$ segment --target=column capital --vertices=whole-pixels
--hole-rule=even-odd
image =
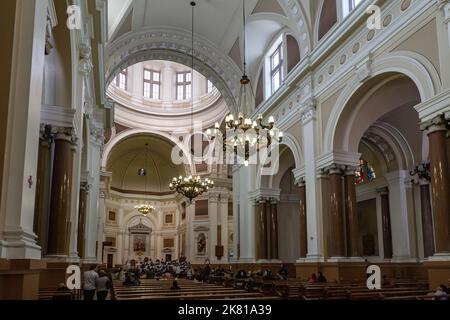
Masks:
[[[437,0],[438,7],[443,11],[445,19],[444,18],[444,23],[449,24],[450,22],[450,0]]]
[[[297,180],[295,184],[300,188],[304,187],[306,186],[306,182],[304,178],[299,178],[301,179]]]
[[[420,128],[423,131],[427,130],[429,135],[430,134],[439,131],[447,131],[448,122],[445,118],[444,114],[440,115],[439,115],[428,121],[421,123]]]
[[[381,187],[383,188],[379,188],[376,190],[378,194],[382,196],[383,195],[388,195],[389,193],[389,188],[387,187]]]
[[[40,127],[40,141],[41,139],[43,143],[51,144],[53,140],[52,131],[52,126],[47,124],[41,124]]]
[[[301,108],[300,111],[301,118],[303,125],[305,125],[316,119],[316,100],[312,98],[311,98],[304,103]]]
[[[55,140],[64,140],[69,142],[74,145],[78,144],[77,143],[78,138],[77,138],[74,130],[72,127],[68,127],[52,126],[51,129],[52,129],[51,133],[52,133]]]
[[[354,177],[355,175],[355,171],[356,173],[357,167],[355,166],[345,166],[344,171],[344,176],[352,176]]]
[[[341,175],[343,174],[345,170],[345,166],[344,166],[333,164],[328,169],[329,176],[330,175]]]

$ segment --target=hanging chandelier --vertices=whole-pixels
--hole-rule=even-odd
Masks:
[[[134,207],[140,213],[145,216],[146,216],[155,212],[156,210],[153,206],[146,204],[141,204]],[[137,173],[138,176],[144,179],[144,186],[145,192],[147,192],[147,179],[146,181],[147,175],[147,169],[145,168],[140,168]],[[147,160],[150,155],[149,152],[149,145],[147,142],[145,145],[145,159]],[[147,168],[149,167],[147,162]]]
[[[216,123],[214,129],[207,129],[206,134],[210,140],[213,140],[222,138],[223,150],[224,154],[229,147],[234,153],[235,165],[239,156],[244,157],[244,165],[248,166],[250,162],[251,150],[259,151],[265,146],[268,150],[274,139],[281,143],[283,139],[283,133],[275,127],[275,120],[273,116],[269,117],[266,125],[262,114],[259,115],[257,121],[252,120],[246,113],[251,113],[251,105],[255,100],[249,78],[246,72],[247,67],[246,54],[246,17],[245,0],[243,0],[243,19],[244,51],[243,75],[240,81],[240,95],[238,115],[229,114],[225,120],[225,133],[222,133],[220,124]],[[238,151],[243,150],[244,155]]]
[[[155,212],[156,210],[153,206],[145,204],[143,204],[135,206],[135,209],[140,213],[145,216],[146,216]]]
[[[195,177],[190,176],[185,179],[181,176],[177,178],[173,178],[172,184],[171,182],[169,186],[171,190],[183,195],[184,197],[188,198],[192,204],[192,200],[203,194],[207,192],[214,187],[214,182],[207,178],[203,180],[199,176]]]
[[[175,191],[190,200],[190,204],[196,198],[201,195],[207,192],[214,187],[214,182],[207,178],[203,180],[200,176],[194,177],[193,176],[185,177],[180,176],[179,178],[175,177],[169,185],[170,191]],[[196,3],[194,0],[190,4],[192,8],[192,56],[191,54],[192,61],[192,65],[191,72],[194,73],[194,14]],[[193,94],[191,94],[192,102],[192,111],[191,115],[192,123],[192,133],[194,134],[195,130],[194,129],[193,117],[194,111],[194,99]],[[191,85],[192,85],[191,92],[193,92],[193,81]]]

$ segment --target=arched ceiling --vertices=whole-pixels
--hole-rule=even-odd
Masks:
[[[109,42],[107,50],[106,65],[108,81],[122,68],[127,67],[127,60],[142,61],[142,54],[149,60],[151,52],[159,50],[160,55],[168,54],[167,60],[186,63],[182,56],[190,53],[191,9],[187,0],[108,0],[108,12]],[[212,80],[230,106],[237,101],[241,63],[243,55],[242,16],[242,0],[197,0],[195,23],[197,41],[195,45],[196,69]],[[278,33],[286,29],[290,30],[300,44],[301,57],[304,57],[311,49],[309,25],[299,0],[245,0],[248,20],[248,48],[258,49],[247,52],[250,76],[254,81],[265,51]],[[216,78],[210,73],[216,73]]]
[[[107,164],[107,170],[112,173],[111,189],[118,191],[122,191],[128,193],[156,195],[171,194],[168,186],[174,176],[185,175],[184,168],[182,165],[174,165],[171,159],[173,144],[161,137],[153,135],[139,135],[125,139],[115,146],[110,155]],[[145,169],[147,173],[145,177],[139,176],[138,172],[141,168]]]

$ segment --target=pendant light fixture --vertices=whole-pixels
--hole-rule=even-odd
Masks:
[[[134,207],[140,213],[145,216],[146,216],[156,211],[156,209],[152,206],[148,204],[141,204]],[[147,180],[146,180],[148,169],[148,165],[147,168],[142,168],[138,170],[138,176],[144,178],[144,191],[146,194],[147,190]],[[147,157],[149,157],[149,152],[148,148],[149,144],[147,142],[145,145],[145,162],[147,162]]]
[[[246,50],[247,44],[246,11],[245,0],[243,0],[243,49],[244,53],[243,70],[243,74],[240,81],[240,98],[238,106],[238,115],[229,114],[225,120],[225,134],[220,131],[220,124],[216,123],[214,129],[208,129],[205,134],[212,140],[222,138],[223,147],[223,151],[226,152],[228,146],[234,151],[235,165],[239,155],[239,147],[244,150],[244,165],[248,167],[250,160],[250,155],[251,149],[261,150],[264,147],[270,147],[275,138],[280,144],[283,139],[283,133],[275,127],[275,120],[273,116],[269,117],[266,125],[262,114],[258,117],[257,121],[253,121],[251,117],[247,115],[252,112],[251,104],[255,101],[250,79],[247,74],[247,54]]]
[[[194,177],[193,176],[185,177],[179,176],[181,177],[174,177],[172,181],[169,186],[170,190],[175,191],[180,194],[189,199],[190,203],[196,198],[201,195],[207,192],[214,187],[214,182],[207,178],[203,180],[200,176]],[[192,55],[191,53],[192,64],[191,73],[192,71],[191,80],[191,89],[192,109],[191,113],[192,129],[192,138],[195,132],[193,120],[194,110],[194,100],[193,89],[194,79],[193,75],[194,69],[194,37],[195,33],[194,26],[195,10],[196,2],[192,1],[190,4],[192,8]]]

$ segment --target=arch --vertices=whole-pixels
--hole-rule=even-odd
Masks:
[[[190,158],[185,155],[190,153],[175,137],[167,133],[158,131],[138,129],[130,129],[124,131],[113,137],[111,139],[105,146],[102,156],[101,164],[102,168],[106,168],[109,157],[115,146],[119,144],[128,138],[139,135],[153,135],[161,137],[171,142],[183,151],[183,161],[186,165],[187,173],[188,174],[195,172],[194,167]]]
[[[125,217],[124,222],[124,226],[126,226],[125,230],[128,230],[134,226],[138,225],[140,222],[151,229],[153,231],[157,229],[158,225],[156,220],[153,216],[149,215],[150,216],[144,216],[135,212],[131,212]]]
[[[439,76],[432,66],[422,60],[419,55],[408,52],[394,52],[376,61],[372,65],[372,71],[371,78],[363,83],[359,81],[356,74],[348,81],[348,84],[342,92],[332,110],[324,132],[324,153],[333,152],[334,148],[335,137],[339,121],[349,102],[360,89],[366,84],[377,77],[381,78],[395,74],[404,76],[412,81],[417,88],[422,102],[430,99],[436,95],[441,89]],[[349,150],[340,150],[344,152]]]
[[[121,36],[114,43],[110,44],[107,50],[109,55],[107,59],[106,84],[108,85],[120,71],[134,64],[145,61],[152,60],[164,60],[176,62],[188,66],[192,65],[191,54],[192,51],[191,36],[187,31],[175,28],[153,28]],[[241,72],[238,66],[234,63],[232,59],[226,55],[212,43],[208,40],[196,35],[194,47],[194,69],[201,74],[212,81],[216,88],[220,91],[229,107],[236,110],[239,92],[239,76]]]
[[[337,0],[323,0],[321,4],[320,9],[318,12],[317,29],[317,40],[320,41],[333,27],[338,21],[338,11]]]
[[[278,0],[280,5],[287,14],[289,20],[295,23],[296,28],[292,28],[295,32],[297,40],[300,46],[301,57],[305,57],[311,50],[313,44],[311,34],[311,28],[309,24],[305,10],[300,0]]]
[[[285,132],[282,144],[272,145],[270,151],[272,151],[276,148],[281,148],[281,152],[279,152],[279,156],[275,164],[275,168],[279,169],[279,162],[283,154],[287,149],[291,152],[294,158],[295,165],[295,169],[303,168],[304,164],[303,151],[300,145],[294,136]],[[272,180],[273,176],[278,174],[279,170],[271,172],[274,174],[269,175],[263,174],[264,170],[263,165],[259,164],[257,168],[257,172],[260,173],[256,175],[256,189],[259,189],[263,187],[272,187]],[[261,163],[266,163],[267,159],[260,159]]]

